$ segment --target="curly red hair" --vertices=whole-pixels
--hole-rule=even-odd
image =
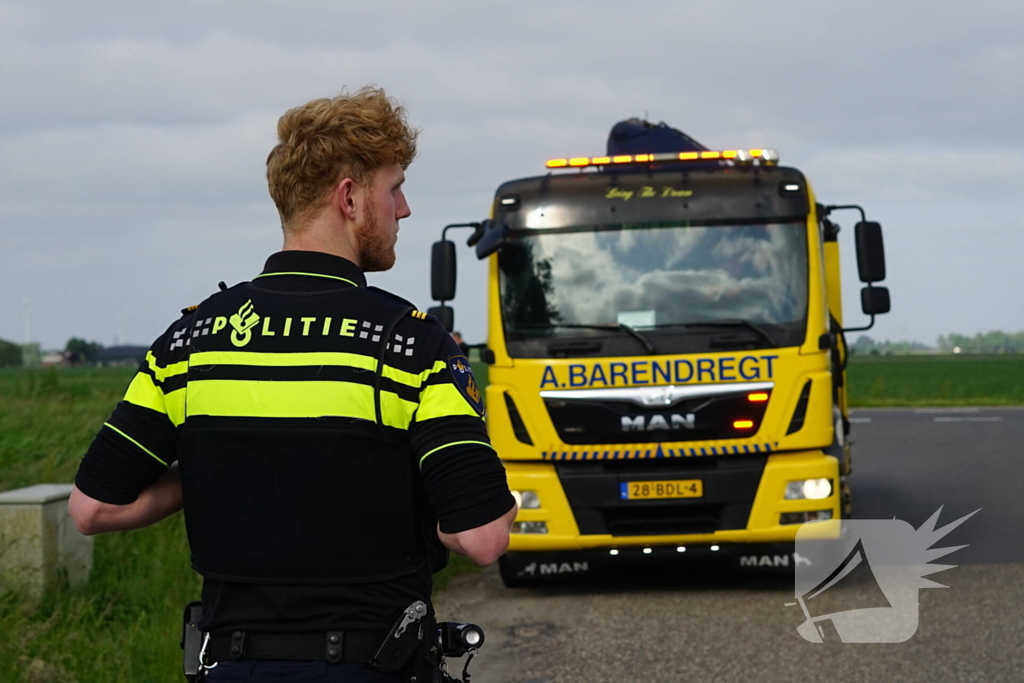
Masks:
[[[270,194],[277,207],[285,227],[296,218],[325,206],[333,188],[347,176],[360,183],[371,183],[373,172],[382,167],[397,163],[406,169],[415,156],[418,132],[407,124],[404,109],[378,87],[366,86],[351,94],[343,92],[336,97],[316,99],[286,112],[279,120],[277,130],[279,141],[267,158],[267,177]]]

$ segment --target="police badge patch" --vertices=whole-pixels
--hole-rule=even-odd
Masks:
[[[448,365],[454,379],[454,383],[460,392],[478,414],[485,415],[485,410],[482,391],[474,379],[469,360],[463,355],[459,354],[448,357]]]

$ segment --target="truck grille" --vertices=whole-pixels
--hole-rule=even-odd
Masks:
[[[753,403],[748,399],[748,390],[728,394],[711,396],[700,396],[676,402],[671,406],[641,406],[629,401],[603,400],[568,400],[556,397],[545,397],[544,401],[554,427],[563,443],[573,445],[634,443],[640,441],[649,443],[699,441],[753,437],[759,431],[768,401]],[[734,420],[750,420],[750,428],[738,430],[734,427]]]
[[[681,459],[670,463],[625,461],[567,462],[556,464],[556,471],[569,502],[581,534],[623,536],[688,534],[709,533],[720,530],[746,528],[750,512],[767,458],[763,455],[735,455],[728,458],[708,459]],[[621,500],[620,485],[625,482],[666,480],[699,479],[703,482],[703,497],[665,500]]]

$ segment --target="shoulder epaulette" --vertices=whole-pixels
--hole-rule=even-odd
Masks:
[[[200,304],[197,304],[181,309],[181,314],[186,315],[195,311],[199,308]],[[219,291],[225,291],[230,289],[226,284],[222,281],[218,283],[218,287]],[[234,286],[236,287],[242,284],[248,284],[244,282]],[[211,297],[207,297],[208,300]]]
[[[409,315],[414,318],[420,320],[426,320],[428,316],[426,312],[416,310],[410,311]]]

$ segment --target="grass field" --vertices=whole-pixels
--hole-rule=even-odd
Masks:
[[[181,681],[178,642],[183,605],[199,596],[200,580],[188,567],[188,552],[181,515],[144,530],[96,537],[94,572],[87,586],[59,591],[38,608],[29,608],[14,595],[0,595],[0,681],[50,682]],[[80,459],[96,431],[121,396],[133,371],[125,369],[62,369],[58,371],[0,370],[0,491],[43,482],[70,482]],[[848,370],[852,405],[862,406],[901,405],[993,405],[1024,404],[1024,356],[990,357],[855,357]],[[468,563],[456,561],[451,571],[437,577],[441,586],[452,573],[468,570]],[[486,384],[486,368],[476,366],[480,383]]]
[[[181,514],[147,529],[95,537],[94,571],[87,586],[59,591],[38,608],[30,608],[12,594],[0,595],[0,682],[47,683],[51,682],[180,681],[180,620],[185,604],[199,598],[200,580],[189,568],[189,556]],[[134,371],[130,369],[62,369],[58,371],[0,370],[0,491],[45,482],[71,482],[80,459],[94,435],[124,391]],[[436,585],[441,588],[452,574],[473,569],[468,562],[456,557],[449,569],[435,577]]]
[[[853,356],[848,368],[849,397],[851,405],[865,407],[900,406],[1009,405],[1024,405],[1024,355],[954,356]]]

